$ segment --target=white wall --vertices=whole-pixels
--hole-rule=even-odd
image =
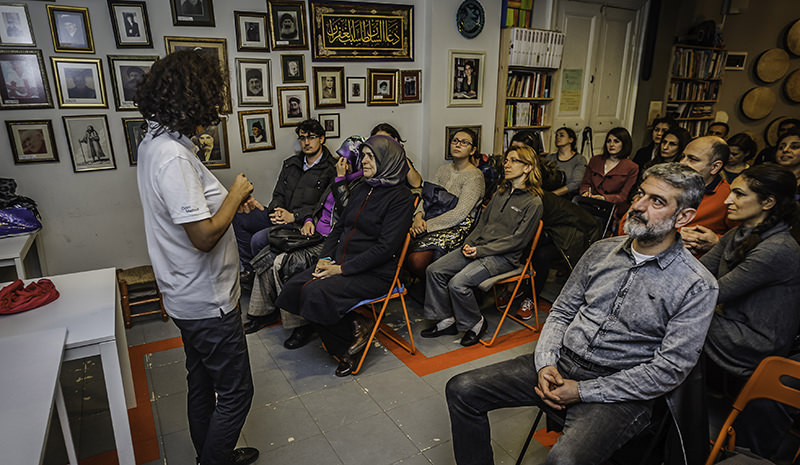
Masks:
[[[259,58],[266,54],[236,52],[233,10],[265,11],[265,0],[232,0],[214,3],[216,27],[174,27],[167,0],[147,0],[154,49],[116,49],[106,0],[60,0],[56,5],[89,6],[96,54],[56,54],[65,56],[101,58],[110,108],[97,110],[58,109],[2,111],[2,120],[51,119],[61,162],[49,164],[14,165],[5,125],[0,125],[0,175],[17,179],[19,193],[36,199],[44,219],[43,237],[49,273],[58,274],[104,267],[126,267],[148,263],[141,208],[136,183],[136,169],[128,164],[121,118],[139,116],[136,112],[115,112],[106,55],[164,55],[164,35],[227,38],[230,71],[234,72],[234,58],[239,57]],[[412,153],[423,176],[432,175],[444,161],[444,126],[481,124],[486,137],[482,142],[482,151],[491,150],[496,95],[499,36],[500,0],[483,0],[487,21],[484,31],[475,39],[464,39],[455,28],[455,11],[462,0],[394,0],[394,3],[415,4],[415,60],[411,62],[355,62],[313,63],[306,50],[306,82],[311,86],[311,66],[344,65],[346,76],[366,76],[366,68],[422,69],[423,103],[400,105],[396,107],[369,107],[364,104],[348,104],[346,108],[322,111],[340,113],[342,138],[352,134],[367,135],[374,124],[384,121],[393,124],[407,141],[406,147]],[[213,170],[214,174],[227,186],[239,172],[244,172],[255,184],[257,198],[268,202],[282,161],[295,150],[294,128],[278,128],[277,108],[273,106],[276,150],[242,153],[236,112],[253,107],[238,108],[233,88],[234,113],[228,121],[229,147],[232,168]],[[108,117],[117,166],[116,170],[74,173],[61,116],[104,113]],[[447,108],[448,54],[449,49],[486,51],[483,106],[476,108]],[[44,2],[29,1],[28,6],[36,37],[37,49],[42,49],[52,92],[54,80],[49,60],[54,54]],[[279,54],[292,52],[274,52],[265,55],[272,59],[273,102],[276,98],[274,87],[281,84]],[[342,139],[330,139],[328,146],[334,151]]]

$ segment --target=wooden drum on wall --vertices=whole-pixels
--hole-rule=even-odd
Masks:
[[[774,48],[763,52],[757,60],[756,65],[756,74],[761,81],[768,83],[775,82],[783,77],[789,69],[789,55],[785,50],[778,48]]]
[[[776,102],[776,95],[772,90],[766,87],[756,87],[746,92],[743,97],[741,103],[741,109],[745,116],[751,119],[756,120],[761,119],[770,114],[773,109]]]

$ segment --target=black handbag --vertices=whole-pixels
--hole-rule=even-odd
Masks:
[[[293,225],[286,226],[276,226],[269,229],[269,244],[271,249],[276,252],[291,252],[301,248],[307,247],[321,243],[325,237],[317,232],[309,236],[303,235],[300,229]]]

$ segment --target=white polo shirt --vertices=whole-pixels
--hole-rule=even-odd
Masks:
[[[228,191],[200,161],[192,150],[193,145],[189,139],[176,133],[164,132],[154,137],[154,123],[150,122],[150,129],[138,148],[137,174],[139,191],[144,213],[145,230],[149,254],[159,288],[162,293],[166,311],[172,317],[178,319],[198,319],[220,317],[220,311],[227,313],[235,308],[240,297],[239,276],[239,258],[233,228],[229,227],[211,251],[204,252],[194,247],[182,225],[212,217],[223,203]]]

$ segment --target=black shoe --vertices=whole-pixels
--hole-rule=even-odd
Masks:
[[[339,366],[338,364],[335,374],[338,377],[345,377],[351,375],[355,367],[354,361],[347,353],[340,358]]]
[[[455,323],[441,330],[438,330],[436,324],[430,327],[421,331],[421,336],[424,338],[434,338],[445,335],[454,335],[458,334],[458,330]]]
[[[255,462],[259,455],[258,449],[250,447],[245,447],[236,449],[232,453],[230,463],[232,465],[247,465],[251,464]]]
[[[350,355],[354,355],[362,351],[365,347],[373,330],[375,322],[360,315],[357,315],[353,322],[353,342],[346,352]]]
[[[460,342],[461,345],[466,347],[474,345],[478,343],[485,333],[488,326],[488,322],[484,319],[481,329],[479,330],[477,334],[472,330],[467,330],[465,334]]]
[[[297,349],[307,344],[312,338],[314,334],[314,330],[311,325],[304,325],[294,329],[290,337],[283,344],[286,349]]]
[[[245,334],[249,334],[254,333],[258,331],[279,321],[280,319],[280,311],[274,311],[268,315],[253,317],[248,315],[248,321],[244,323],[244,330]]]

